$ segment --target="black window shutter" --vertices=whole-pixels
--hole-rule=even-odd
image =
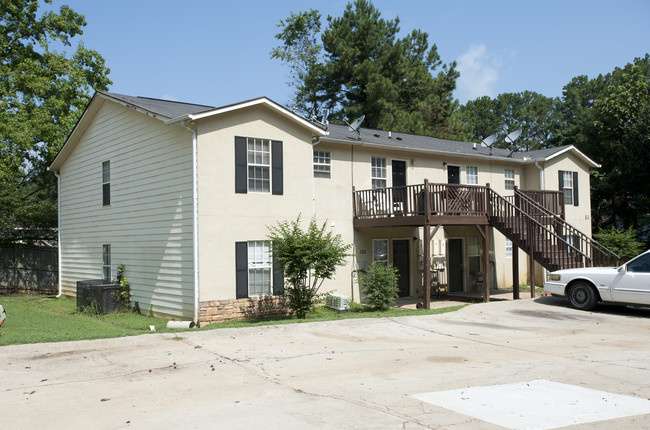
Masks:
[[[107,206],[110,205],[110,183],[104,183],[102,188],[103,194],[103,206]]]
[[[558,171],[558,175],[559,191],[563,191],[564,189],[563,172],[562,170]]]
[[[283,145],[282,141],[271,141],[271,172],[272,190],[272,194],[277,195],[283,195],[283,153],[282,149]]]
[[[245,137],[235,136],[235,193],[247,193],[247,141]]]
[[[236,242],[236,298],[248,298],[248,259],[247,255],[248,243],[246,242]]]
[[[273,260],[273,280],[272,278],[273,286],[273,295],[284,295],[284,276],[283,269],[281,265],[274,255]]]
[[[573,190],[574,206],[578,206],[579,204],[578,185],[578,172],[573,172]]]

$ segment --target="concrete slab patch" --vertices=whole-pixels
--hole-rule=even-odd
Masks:
[[[511,429],[546,430],[572,425],[638,415],[650,414],[650,400],[621,395],[545,380],[536,380],[527,382],[475,387],[445,391],[416,394],[411,397],[462,414]]]

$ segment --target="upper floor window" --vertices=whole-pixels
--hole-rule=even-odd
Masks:
[[[467,184],[472,185],[477,185],[478,183],[478,168],[475,166],[466,166],[466,178]]]
[[[270,193],[270,144],[269,140],[261,139],[247,138],[248,179],[248,192],[255,192]]]
[[[505,189],[508,190],[514,190],[515,186],[515,174],[514,170],[510,169],[505,169],[504,173],[505,183]]]
[[[103,264],[103,279],[109,281],[111,280],[111,244],[104,244],[102,246],[103,256],[102,254]]]
[[[283,195],[283,141],[236,136],[235,141],[235,193],[242,193],[255,192]]]
[[[102,186],[103,202],[103,206],[110,205],[110,161],[103,161],[102,164]]]
[[[564,192],[564,199],[565,205],[571,205],[578,206],[579,203],[578,198],[578,172],[564,171],[559,171],[559,190]]]
[[[387,188],[387,177],[386,158],[372,157],[371,164],[371,170],[372,188]]]
[[[317,178],[331,178],[331,153],[323,151],[313,151],[313,176]]]

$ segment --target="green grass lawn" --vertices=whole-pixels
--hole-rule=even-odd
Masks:
[[[50,296],[0,296],[0,303],[6,310],[7,318],[0,330],[0,346],[15,344],[68,341],[119,337],[151,333],[149,325],[155,325],[157,332],[179,332],[184,330],[167,330],[166,325],[168,320],[141,315],[129,312],[113,313],[97,316],[88,315],[76,311],[76,299],[62,297],[58,299]],[[210,330],[222,328],[309,322],[357,318],[374,318],[437,314],[458,310],[466,305],[430,310],[414,310],[392,309],[384,312],[374,311],[362,306],[355,304],[350,312],[339,313],[332,309],[319,305],[303,320],[299,320],[294,317],[277,318],[262,320],[240,320],[210,325],[197,330]]]

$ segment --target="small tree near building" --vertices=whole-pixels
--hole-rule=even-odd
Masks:
[[[399,274],[398,269],[384,262],[378,261],[372,264],[366,271],[360,275],[360,282],[362,286],[362,291],[371,305],[378,310],[387,310],[394,302],[398,295],[399,288],[398,285]]]
[[[351,245],[344,243],[340,235],[325,231],[325,222],[320,229],[313,217],[306,230],[302,230],[299,216],[295,221],[281,221],[275,226],[269,227],[268,241],[273,253],[274,261],[284,270],[285,286],[285,293],[289,306],[296,314],[297,318],[304,319],[306,315],[313,307],[318,296],[318,291],[325,279],[331,279],[334,275],[337,267],[345,265],[345,258]]]

